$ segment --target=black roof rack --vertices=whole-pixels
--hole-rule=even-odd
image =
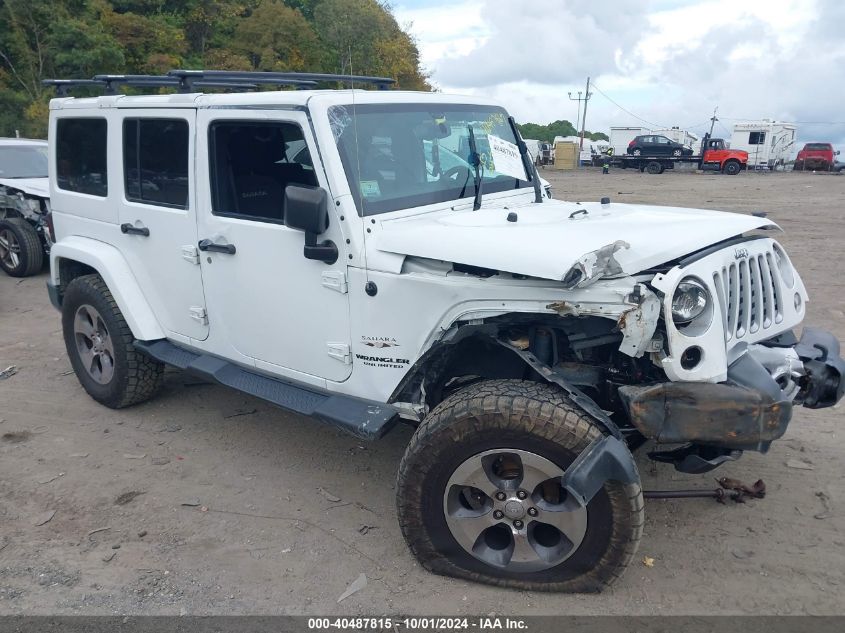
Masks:
[[[185,70],[179,69],[169,71],[167,75],[178,77],[190,82],[206,78],[211,79],[242,81],[261,81],[266,79],[268,84],[276,80],[282,81],[325,82],[340,82],[354,84],[355,82],[374,85],[380,89],[387,89],[396,82],[391,78],[371,76],[293,72],[249,71],[205,70]]]
[[[50,79],[42,80],[42,85],[55,87],[57,97],[68,96],[70,88],[82,86],[103,88],[105,94],[111,95],[118,94],[118,86],[123,85],[135,87],[172,87],[183,93],[197,92],[196,88],[227,88],[237,90],[248,90],[255,89],[260,85],[293,86],[299,89],[307,89],[315,87],[318,82],[335,82],[372,84],[382,91],[387,89],[396,82],[391,78],[368,76],[289,72],[202,70],[188,70],[178,69],[169,71],[166,75],[113,75],[107,74],[97,75],[90,79]]]

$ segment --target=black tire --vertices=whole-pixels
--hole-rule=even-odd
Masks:
[[[675,157],[681,157],[683,153],[684,152],[680,149],[675,149],[674,151],[673,149],[672,155]]]
[[[635,147],[631,152],[632,155],[635,156],[641,156],[642,154],[642,149],[638,147]]]
[[[647,173],[655,175],[664,173],[664,168],[662,164],[656,161],[651,161],[646,167]]]
[[[449,479],[463,461],[484,451],[506,448],[531,451],[565,469],[588,444],[603,434],[600,428],[556,387],[540,383],[514,380],[491,380],[469,386],[448,397],[429,414],[414,434],[400,465],[397,484],[397,507],[401,529],[408,545],[423,566],[434,573],[500,586],[525,590],[572,592],[598,592],[617,579],[634,557],[641,537],[644,519],[643,499],[640,485],[608,481],[587,506],[587,530],[576,550],[558,565],[539,571],[517,572],[495,567],[471,555],[456,540],[446,522],[443,497]]]
[[[735,160],[728,160],[723,167],[723,173],[727,175],[735,175],[739,174],[741,170],[741,166],[739,162]]]
[[[135,339],[119,308],[103,279],[96,273],[75,278],[65,289],[62,307],[62,326],[67,352],[74,370],[81,384],[91,397],[108,407],[118,409],[142,402],[154,396],[162,384],[164,365],[138,352],[133,345]],[[107,338],[110,342],[112,350],[112,376],[105,382],[99,382],[84,364],[75,326],[78,311],[85,306],[92,307],[101,318]]]
[[[0,264],[0,268],[9,275],[13,277],[24,277],[33,275],[39,272],[43,268],[44,251],[38,234],[31,224],[22,218],[8,218],[0,221]],[[2,246],[9,240],[3,239],[4,234],[12,239],[7,247]],[[15,257],[8,256],[8,248],[12,249]]]

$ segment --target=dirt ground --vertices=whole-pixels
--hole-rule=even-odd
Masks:
[[[710,500],[647,501],[645,533],[637,560],[617,584],[601,595],[559,595],[501,590],[434,576],[420,568],[407,550],[395,518],[393,476],[412,430],[403,426],[378,443],[366,444],[311,420],[292,415],[219,386],[200,384],[178,372],[168,373],[163,395],[148,403],[118,412],[99,406],[82,391],[65,356],[58,313],[49,305],[44,274],[19,281],[0,274],[0,370],[14,364],[19,372],[0,383],[0,614],[325,614],[394,613],[417,614],[835,614],[845,612],[845,483],[842,475],[845,440],[843,408],[814,411],[799,409],[786,435],[767,455],[749,453],[715,473],[751,482],[762,477],[770,490],[766,500],[720,505]],[[782,240],[801,273],[811,295],[807,324],[826,327],[845,340],[845,284],[841,259],[845,243],[845,177],[783,173],[728,176],[674,173],[652,176],[622,171],[565,173],[544,171],[559,198],[582,201],[610,195],[614,202],[641,202],[748,212],[765,211],[787,231]],[[712,475],[685,476],[664,465],[651,465],[641,453],[639,461],[645,489],[715,487]],[[369,584],[338,604],[338,598],[363,572]]]

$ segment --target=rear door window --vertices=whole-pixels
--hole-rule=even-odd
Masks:
[[[107,170],[107,121],[103,118],[61,118],[57,120],[56,139],[56,181],[59,189],[102,197],[106,197],[108,193]]]
[[[189,183],[188,163],[189,159],[189,127],[187,121],[180,119],[148,119],[130,118],[123,121],[123,150],[125,195],[127,200],[137,202],[183,209],[188,208]]]

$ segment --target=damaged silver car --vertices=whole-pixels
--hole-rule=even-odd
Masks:
[[[23,139],[0,139],[0,268],[10,276],[19,277],[34,275],[42,269],[45,257],[49,252],[52,240],[48,224],[50,211],[47,148],[47,141]]]

